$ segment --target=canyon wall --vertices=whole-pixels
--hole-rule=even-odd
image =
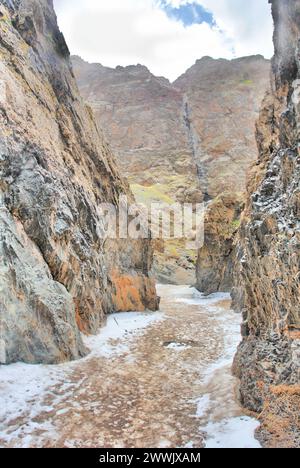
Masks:
[[[202,202],[202,197],[197,172],[197,168],[188,136],[187,123],[184,117],[184,106],[181,91],[174,88],[166,79],[154,76],[147,68],[141,65],[111,69],[98,64],[88,64],[78,57],[72,57],[74,70],[82,95],[93,109],[96,117],[112,147],[122,171],[126,176],[138,202],[150,206],[152,202],[170,205],[176,202]],[[193,284],[195,280],[195,266],[197,251],[185,251],[185,242],[174,240],[166,242],[156,241],[154,272],[159,282],[186,284]]]
[[[259,55],[241,58],[230,61],[224,59],[214,60],[207,56],[200,60],[175,82],[175,86],[181,89],[184,96],[191,129],[191,134],[201,187],[207,204],[205,224],[205,243],[199,252],[196,272],[198,289],[208,294],[219,291],[226,292],[231,290],[233,282],[233,265],[235,256],[234,241],[243,207],[247,172],[257,157],[257,148],[255,138],[255,124],[263,97],[269,85],[270,62]]]
[[[204,202],[208,205],[206,243],[197,260],[197,251],[186,250],[184,242],[178,241],[156,242],[154,273],[160,282],[195,284],[195,264],[197,263],[197,287],[206,292],[229,289],[232,283],[230,271],[232,246],[232,238],[239,225],[238,217],[243,203],[242,193],[245,187],[246,172],[257,155],[254,129],[261,101],[268,86],[270,63],[259,55],[230,61],[206,57],[200,60],[173,84],[164,78],[156,77],[145,67],[140,65],[111,69],[98,64],[88,64],[78,57],[72,59],[75,73],[82,95],[93,109],[97,119],[117,156],[118,163],[127,177],[138,201],[142,203],[161,202],[169,204],[176,202]],[[217,212],[209,208],[209,204],[216,199]],[[218,236],[220,232],[224,234],[222,238]],[[228,206],[221,206],[222,201]]]
[[[250,165],[256,158],[257,154],[255,138],[255,122],[258,116],[260,105],[269,83],[270,62],[258,55],[236,59],[231,61],[223,59],[215,60],[209,57],[204,57],[196,62],[187,72],[176,80],[174,84],[183,94],[191,129],[195,156],[197,162],[202,191],[205,195],[206,200],[210,200],[224,192],[239,193],[245,191],[246,175]]]
[[[244,206],[243,195],[227,192],[221,194],[210,202],[207,207],[205,214],[205,242],[202,248],[199,250],[196,269],[197,285],[198,289],[208,295],[217,292],[226,292],[231,291],[233,284],[233,275],[235,260],[235,255],[234,240],[240,224],[240,219]]]
[[[154,284],[147,273],[151,267],[152,249],[148,242],[103,240],[103,218],[98,206],[103,202],[111,203],[117,207],[120,194],[125,194],[133,201],[129,187],[117,170],[114,158],[95,122],[91,111],[81,99],[71,67],[68,48],[57,24],[52,2],[47,0],[5,0],[0,3],[0,272],[0,363],[9,363],[19,361],[52,363],[82,357],[86,352],[79,332],[96,333],[103,322],[106,313],[113,311],[155,309],[158,305]]]
[[[283,409],[288,406],[292,395],[291,391],[285,392],[283,385],[300,384],[300,235],[300,154],[299,150],[300,110],[300,0],[272,0],[272,10],[275,27],[274,39],[275,53],[272,63],[272,88],[265,98],[257,126],[257,138],[259,150],[259,158],[248,182],[248,198],[237,245],[238,259],[234,297],[236,309],[243,311],[243,341],[239,348],[234,367],[235,372],[241,381],[240,393],[243,404],[254,411],[261,411],[267,398],[269,387],[281,384],[281,388],[273,393],[273,403],[281,400],[281,409],[273,421],[273,431],[279,431],[284,421],[288,423],[289,430],[298,425],[293,416]]]

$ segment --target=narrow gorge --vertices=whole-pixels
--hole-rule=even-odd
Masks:
[[[206,246],[201,250],[197,268],[199,289],[208,293],[219,291],[229,292],[233,279],[225,272],[228,253],[222,251],[232,250],[233,236],[237,229],[244,200],[243,195],[247,172],[257,155],[254,128],[263,96],[269,85],[270,62],[260,56],[253,56],[230,61],[204,57],[173,83],[164,78],[154,76],[147,68],[141,65],[111,69],[98,64],[90,64],[77,57],[72,57],[73,68],[82,95],[93,109],[97,120],[116,155],[119,164],[127,178],[138,202],[148,204],[155,202],[170,204],[177,202],[213,204],[213,209],[207,212]],[[195,270],[197,262],[197,252],[187,252],[183,241],[173,239],[156,245],[153,274],[160,282],[178,284],[195,284]]]
[[[153,74],[144,64],[110,67],[72,55],[59,27],[52,0],[0,0],[0,448],[16,448],[179,449],[188,455],[204,448],[300,448],[300,235],[299,143],[300,119],[300,0],[270,0],[274,25],[274,56],[271,61],[258,54],[229,59],[204,56],[174,81]],[[154,203],[167,209],[173,206],[204,207],[204,244],[198,249],[184,237],[152,236],[145,215]],[[212,15],[211,32],[224,34]],[[124,197],[126,201],[126,236],[123,229]],[[107,213],[115,215],[113,235]],[[154,9],[170,2],[150,2]],[[194,18],[200,5],[192,3]],[[132,223],[138,235],[129,236]],[[174,231],[175,222],[171,215],[169,222]]]

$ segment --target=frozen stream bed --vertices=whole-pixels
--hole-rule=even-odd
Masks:
[[[81,361],[54,366],[16,364],[0,367],[0,447],[155,447],[260,448],[259,444],[254,435],[259,424],[257,420],[247,417],[235,398],[237,381],[231,374],[231,365],[240,337],[240,316],[231,311],[229,295],[216,294],[206,298],[192,288],[181,286],[158,286],[159,294],[162,298],[160,313],[128,313],[109,316],[107,323],[98,336],[84,338],[92,353]]]

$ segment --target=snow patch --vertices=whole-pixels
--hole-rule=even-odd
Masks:
[[[236,352],[239,344],[241,340],[240,330],[241,316],[237,314],[231,310],[227,312],[221,311],[216,308],[210,308],[209,310],[213,313],[222,313],[222,315],[217,318],[219,324],[222,324],[223,328],[224,344],[224,348],[222,356],[212,364],[208,366],[206,370],[203,373],[203,383],[206,384],[211,380],[216,372],[227,367],[231,366]]]
[[[50,418],[50,414],[59,403],[65,401],[67,406],[68,401],[72,401],[72,396],[74,389],[82,385],[82,380],[75,384],[67,381],[71,373],[78,364],[78,360],[73,362],[50,366],[42,365],[30,365],[19,363],[6,366],[0,365],[0,440],[8,445],[12,444],[14,448],[28,448],[32,443],[39,444],[39,438],[36,433],[40,433],[41,441],[47,438],[53,441],[57,436]],[[107,324],[100,332],[98,336],[84,337],[84,342],[92,352],[80,362],[96,357],[102,357],[107,358],[115,355],[119,355],[129,350],[133,338],[155,322],[163,319],[164,315],[160,313],[138,313],[130,313],[114,314],[108,317]],[[49,412],[49,421],[35,422],[38,416]],[[60,414],[67,413],[70,409],[74,409],[76,402],[72,402],[72,406],[68,405]],[[59,387],[59,394],[52,389]]]
[[[227,300],[231,300],[230,293],[215,293],[207,296],[200,292],[196,288],[192,288],[188,286],[182,286],[178,292],[179,297],[174,302],[181,303],[192,305],[198,305],[203,307],[207,307],[215,304],[221,301]]]
[[[135,337],[152,324],[163,319],[164,315],[160,312],[150,313],[143,313],[131,312],[129,313],[113,314],[108,317],[106,325],[98,336],[83,337],[85,345],[90,349],[91,353],[88,357],[98,357],[96,356],[109,357],[124,354],[128,351],[133,338]]]
[[[170,343],[170,344],[166,346],[166,350],[167,349],[178,351],[183,351],[189,349],[191,349],[191,347],[183,343],[177,343],[173,342],[175,343]]]
[[[210,397],[208,394],[203,396],[196,401],[197,405],[197,408],[196,417],[201,418],[202,418],[206,415],[210,408]]]
[[[1,403],[0,410],[0,439],[4,440],[7,444],[13,442],[14,447],[29,447],[32,439],[31,434],[38,428],[50,434],[54,437],[53,430],[50,423],[43,423],[42,427],[33,421],[36,417],[42,413],[51,413],[59,396],[51,395],[51,404],[45,402],[48,394],[50,397],[49,389],[54,385],[60,384],[62,389],[68,390],[67,377],[65,370],[60,366],[48,366],[38,365],[15,364],[7,366],[0,366],[0,399]],[[26,421],[26,424],[18,422],[18,418]]]
[[[182,448],[187,449],[193,449],[194,447],[194,443],[191,441],[189,442]]]
[[[259,425],[258,421],[249,417],[243,416],[244,417],[233,418],[214,423],[210,422],[207,426],[203,428],[207,435],[205,448],[261,448],[259,442],[254,438],[254,434]]]
[[[199,399],[194,402],[197,406],[195,417],[199,418],[202,424],[199,430],[206,434],[206,448],[261,448],[260,444],[255,438],[255,431],[260,426],[257,420],[242,415],[238,415],[238,405],[234,401],[234,390],[232,387],[232,397],[228,411],[224,408],[224,412],[228,412],[227,418],[220,418],[223,409],[219,409],[215,407],[221,405],[220,396],[224,399],[224,395],[220,394],[216,393],[216,385],[224,385],[230,389],[230,380],[234,379],[231,374],[231,367],[234,356],[241,339],[240,332],[241,316],[233,311],[225,309],[217,304],[220,302],[231,300],[230,294],[224,293],[218,293],[206,296],[198,291],[194,288],[186,287],[182,287],[177,292],[176,302],[191,305],[199,306],[199,312],[203,311],[208,311],[216,322],[216,326],[221,326],[224,339],[224,343],[222,355],[214,362],[202,370],[201,380],[204,391],[206,388],[208,393],[203,394]],[[193,447],[193,440],[186,446]]]

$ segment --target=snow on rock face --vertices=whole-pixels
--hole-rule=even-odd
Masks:
[[[300,118],[298,101],[300,69],[299,56],[300,22],[300,0],[289,0],[282,2],[278,0],[271,0],[275,29],[274,37],[275,53],[272,70],[272,91],[265,97],[257,126],[257,137],[259,152],[258,161],[249,178],[247,203],[237,248],[239,263],[236,269],[236,308],[243,313],[243,341],[239,348],[235,363],[235,373],[241,380],[241,397],[243,404],[254,411],[261,411],[270,385],[285,384],[300,384],[300,363],[293,350],[300,349],[299,331],[300,327],[300,305],[299,301],[300,289],[300,196],[299,192],[300,178],[299,126]]]

